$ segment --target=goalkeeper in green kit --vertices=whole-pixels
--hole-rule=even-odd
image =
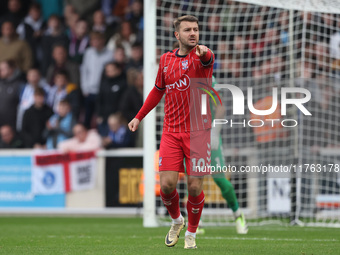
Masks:
[[[216,172],[211,174],[212,177],[217,186],[220,188],[223,197],[227,202],[228,206],[232,209],[236,224],[236,230],[238,234],[247,234],[248,228],[243,213],[240,211],[236,195],[233,186],[229,180],[225,176],[225,172]],[[222,139],[220,134],[222,125],[218,125],[214,127],[212,124],[211,137],[211,166],[217,168],[217,166],[223,167],[225,164],[222,145]],[[217,105],[214,112],[212,112],[212,119],[220,119],[224,118],[225,112],[225,108],[221,105]],[[212,78],[212,87],[216,86],[216,80],[214,76]],[[198,233],[202,231],[203,233],[202,228],[198,230]],[[211,104],[211,109],[214,108]]]

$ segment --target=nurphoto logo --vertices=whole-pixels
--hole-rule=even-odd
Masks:
[[[310,101],[311,97],[310,91],[304,88],[286,87],[281,87],[281,116],[287,116],[287,105],[295,105],[304,115],[308,116],[312,115],[304,105],[306,103]],[[233,122],[233,120],[221,119],[213,119],[213,126],[224,124],[237,125],[247,126],[246,124],[251,127],[260,127],[266,124],[264,122],[270,122],[273,128],[276,122],[280,122],[283,127],[294,127],[298,125],[298,121],[294,119],[251,119],[247,121],[245,119],[240,122]],[[253,102],[253,88],[249,87],[247,90],[247,102],[248,110],[253,114],[259,116],[266,116],[275,112],[278,106],[278,88],[274,87],[272,89],[272,106],[268,109],[255,109]],[[243,91],[235,85],[227,84],[219,84],[214,88],[221,89],[227,89],[231,92],[233,101],[233,115],[245,115],[244,97],[245,98]],[[202,93],[201,98],[202,102],[201,109],[202,116],[207,114],[207,95]],[[207,89],[201,88],[200,89],[205,91],[213,100],[216,106],[217,105],[216,101],[212,94]],[[289,98],[288,95],[293,93],[297,95],[298,94],[300,98]],[[218,97],[222,106],[222,102],[218,94],[214,89],[211,88]]]

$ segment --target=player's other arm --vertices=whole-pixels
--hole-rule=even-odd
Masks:
[[[165,89],[158,88],[156,84],[155,87],[152,89],[143,105],[138,113],[134,119],[132,119],[128,125],[130,131],[134,132],[137,130],[140,123],[145,116],[155,107],[156,107],[162,98],[165,92]]]
[[[213,59],[214,57],[212,51],[207,47],[203,45],[197,45],[196,48],[196,54],[200,59],[203,65],[206,66],[211,65],[209,64],[213,63]]]

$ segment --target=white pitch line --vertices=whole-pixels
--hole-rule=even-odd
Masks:
[[[235,240],[252,240],[271,241],[306,241],[325,242],[338,242],[338,240],[334,239],[311,239],[313,240],[303,239],[285,238],[259,238],[241,237],[200,237],[199,235],[198,239],[216,239]]]
[[[212,240],[216,239],[227,240],[251,240],[270,241],[283,241],[302,242],[308,241],[319,242],[339,242],[339,240],[335,239],[314,239],[308,240],[308,239],[280,238],[259,238],[253,237],[255,238],[249,237],[222,237],[218,236],[214,237],[206,237],[198,235],[197,238],[198,239],[205,239]],[[130,237],[131,238],[147,238],[143,236],[138,236],[135,235]],[[149,236],[149,238],[165,238],[162,236]]]

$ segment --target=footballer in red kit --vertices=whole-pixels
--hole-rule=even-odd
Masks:
[[[210,163],[210,140],[211,118],[207,97],[202,96],[210,89],[213,71],[214,55],[210,49],[203,45],[198,45],[199,33],[198,21],[196,17],[187,15],[174,20],[175,36],[179,43],[179,48],[166,53],[161,56],[158,72],[154,88],[152,89],[142,107],[134,119],[128,124],[131,131],[136,131],[140,122],[159,102],[165,93],[165,103],[164,108],[165,116],[159,154],[160,190],[161,197],[172,219],[172,225],[165,239],[165,244],[170,247],[174,246],[177,242],[181,231],[185,226],[185,221],[180,212],[179,197],[176,188],[179,172],[184,172],[183,158],[187,167],[188,197],[187,207],[188,215],[188,228],[185,234],[185,249],[196,249],[196,232],[204,205],[203,180],[202,176],[210,173],[199,169],[209,169]],[[202,105],[206,106],[206,111],[202,112]]]

